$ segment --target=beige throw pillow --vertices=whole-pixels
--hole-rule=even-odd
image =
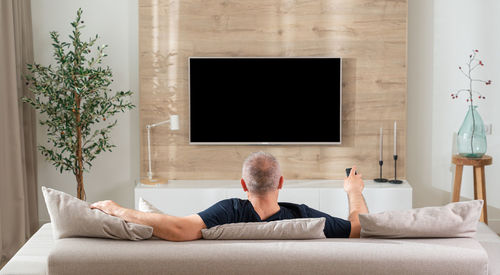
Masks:
[[[451,203],[441,207],[429,207],[400,211],[388,211],[380,213],[370,214],[360,214],[359,217],[361,225],[361,237],[388,238],[422,238],[445,237],[474,237],[477,227],[477,223],[480,216],[483,203],[482,199],[470,201]]]
[[[93,237],[117,239],[139,240],[148,239],[152,236],[153,228],[149,226],[129,223],[120,218],[109,215],[97,209],[91,209],[88,203],[63,192],[55,190],[50,188],[42,187],[42,190],[50,217],[53,230],[54,239],[77,237]]]
[[[138,210],[142,212],[151,213],[164,214],[162,211],[157,208],[152,204],[148,201],[140,197],[139,200],[138,206]]]
[[[324,239],[325,237],[323,230],[325,226],[325,218],[311,218],[291,219],[266,222],[236,223],[215,226],[209,229],[202,229],[202,235],[204,239],[232,240],[237,239],[262,240],[267,239]]]

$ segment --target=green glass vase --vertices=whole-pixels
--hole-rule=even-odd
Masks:
[[[458,133],[457,141],[457,145],[458,153],[462,156],[470,158],[479,158],[483,156],[486,152],[487,148],[487,144],[485,130],[483,121],[481,117],[477,111],[477,106],[470,106],[465,118]]]

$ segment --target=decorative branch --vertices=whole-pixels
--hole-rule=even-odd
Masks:
[[[471,72],[479,66],[484,66],[483,60],[476,61],[476,57],[478,53],[477,49],[472,51],[472,52],[469,56],[469,60],[466,64],[468,70],[464,71],[461,66],[458,67],[464,76],[468,78],[469,82],[469,89],[461,89],[451,93],[452,99],[456,99],[464,92],[468,93],[466,100],[470,105],[472,107],[474,95],[475,93],[478,97],[478,99],[485,99],[487,98],[477,91],[472,89],[473,82],[481,82],[486,84],[484,85],[491,85],[493,81],[487,80],[477,79],[473,78]]]

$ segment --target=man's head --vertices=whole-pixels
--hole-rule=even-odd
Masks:
[[[242,171],[242,184],[244,183],[249,192],[258,195],[263,195],[271,191],[275,191],[280,189],[283,181],[279,163],[271,154],[260,151],[261,152],[255,152],[251,154],[244,160]]]

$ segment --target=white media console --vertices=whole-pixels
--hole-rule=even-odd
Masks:
[[[178,216],[184,216],[199,212],[209,207],[218,201],[229,198],[237,198],[246,199],[246,193],[242,190],[239,180],[169,180],[167,184],[149,185],[137,184],[135,188],[135,206],[137,210],[139,197],[142,197],[167,214]],[[285,180],[284,186],[279,195],[279,202],[291,202],[306,205],[334,216],[346,219],[348,215],[348,203],[346,194],[343,189],[343,180]],[[401,184],[379,183],[367,180],[363,193],[370,212],[374,213],[389,210],[402,210],[412,208],[412,188],[406,180]]]

